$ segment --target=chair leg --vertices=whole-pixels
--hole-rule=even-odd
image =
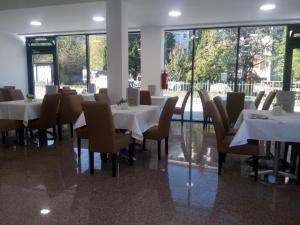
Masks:
[[[219,151],[218,156],[218,174],[221,175],[222,170],[222,166],[224,159],[223,155],[224,157],[224,153],[220,153]]]
[[[46,131],[42,130],[38,130],[39,145],[42,146],[45,144],[47,137]]]
[[[108,153],[100,153],[100,157],[102,162],[106,163],[107,161],[107,157],[108,159],[107,154]]]
[[[158,156],[158,160],[161,160],[161,140],[158,140],[157,143]]]
[[[90,174],[94,174],[94,152],[89,151],[89,162],[90,170]]]
[[[259,160],[258,156],[253,156],[253,164],[254,178],[256,182],[258,179],[258,158]]]
[[[300,185],[300,157],[299,159],[297,173],[297,177],[296,184],[299,185]]]
[[[56,127],[51,128],[53,129],[53,135],[54,143],[56,143],[57,138]]]
[[[58,127],[58,133],[59,139],[61,142],[62,138],[62,125],[59,124]]]
[[[223,158],[222,156],[223,162],[224,164],[226,161],[227,153],[224,153]]]
[[[6,133],[4,132],[2,132],[2,141],[4,145],[6,142]]]
[[[112,156],[112,177],[115,177],[116,176],[117,162],[117,154],[113,153]]]
[[[133,152],[134,148],[132,143],[130,146],[129,144],[129,165],[133,165]]]
[[[168,137],[166,137],[165,140],[165,154],[168,155]]]
[[[20,145],[24,145],[24,128],[19,128],[18,131],[18,137]]]
[[[78,158],[82,157],[81,156],[81,139],[79,138],[77,138],[77,150]]]
[[[73,125],[74,124],[70,123],[70,134],[73,139],[74,134],[73,136]]]
[[[184,114],[182,112],[181,117],[181,126],[183,126],[183,120]]]
[[[143,138],[143,151],[146,151],[146,140],[147,139]]]

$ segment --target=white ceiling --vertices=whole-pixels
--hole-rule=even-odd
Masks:
[[[144,26],[178,27],[189,26],[208,26],[219,25],[242,24],[281,23],[300,23],[300,0],[128,0],[128,18],[129,28],[135,29]],[[105,30],[105,23],[97,23],[92,21],[92,17],[96,15],[105,16],[105,2],[101,1],[91,2],[87,0],[30,0],[25,2],[24,0],[11,0],[8,2],[0,3],[0,31],[15,33],[32,33],[77,32]],[[275,10],[267,12],[263,12],[259,10],[259,6],[266,1],[270,2],[274,2],[277,6]],[[168,11],[173,9],[177,9],[182,11],[182,16],[178,18],[171,18],[167,15]],[[28,24],[32,20],[40,20],[44,24],[40,27],[33,27]]]

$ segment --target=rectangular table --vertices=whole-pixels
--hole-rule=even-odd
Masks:
[[[236,146],[246,144],[248,139],[270,141],[277,142],[281,142],[281,148],[275,148],[274,165],[274,169],[260,172],[260,174],[273,174],[275,177],[275,182],[278,174],[290,177],[294,179],[296,178],[294,175],[278,170],[278,166],[280,151],[284,146],[284,142],[300,142],[300,113],[284,113],[283,115],[277,116],[273,115],[271,111],[253,110],[243,110],[240,115],[234,127],[234,128],[238,130],[229,146]],[[258,119],[256,115],[259,117],[263,116],[268,119]]]
[[[19,120],[23,121],[23,123],[26,127],[28,125],[28,121],[31,120],[39,118],[41,106],[43,101],[38,99],[33,101],[24,100],[10,101],[0,102],[0,119],[4,119]]]
[[[145,131],[153,126],[158,124],[161,110],[158,106],[150,105],[129,106],[128,109],[121,109],[116,105],[112,105],[111,108],[113,116],[114,123],[115,129],[126,129],[132,131],[132,137],[138,140],[143,140],[143,134]],[[77,120],[74,126],[74,129],[81,127],[86,125],[84,114],[82,113]]]

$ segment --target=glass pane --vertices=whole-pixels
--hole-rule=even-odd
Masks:
[[[236,61],[237,36],[238,32],[237,28],[225,28],[223,29],[204,29],[196,30],[195,37],[194,80],[193,111],[193,120],[203,120],[203,110],[201,101],[199,96],[198,91],[203,89],[208,91],[211,99],[217,95],[223,95],[234,90],[234,86]]]
[[[292,68],[292,91],[296,92],[295,110],[295,111],[300,112],[300,49],[294,49],[293,51]]]
[[[54,84],[53,79],[53,55],[51,54],[36,54],[32,56],[33,68],[34,82],[35,97],[40,99],[44,97],[46,90],[45,86],[48,85],[52,85]]]
[[[128,83],[130,87],[139,88],[141,87],[141,58],[140,60],[141,54],[141,37],[140,33],[129,33],[128,38],[129,42],[128,47],[129,47],[128,51],[129,61],[129,74]]]
[[[79,93],[86,91],[87,87],[86,82],[87,82],[86,59],[86,40],[84,35],[75,35],[73,36],[59,36],[57,39],[58,68],[59,75],[60,87],[68,86],[72,89],[75,89]]]
[[[97,93],[100,88],[107,88],[107,48],[106,35],[90,35],[89,38],[89,47],[90,79],[90,83],[92,83],[96,85],[96,87]]]
[[[285,51],[285,45],[286,39],[285,37],[286,27],[282,26],[262,26],[260,27],[247,27],[241,28],[240,45],[239,67],[238,74],[238,91],[245,92],[247,96],[254,99],[259,91],[265,91],[265,97],[271,90],[282,90],[283,80],[283,71]],[[261,107],[264,101],[264,98],[259,106]]]
[[[163,91],[163,96],[178,96],[179,98],[177,105],[177,107],[181,107],[183,102],[184,97],[191,87],[192,63],[192,30],[183,30],[181,31],[171,31],[165,32],[165,49],[164,53],[165,65],[165,69],[168,74],[168,89]],[[190,118],[190,104],[191,102],[189,97],[185,108],[184,119],[189,120]],[[178,115],[174,115],[173,118],[176,119],[182,118]]]

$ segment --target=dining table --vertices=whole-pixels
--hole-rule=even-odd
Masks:
[[[269,141],[273,142],[280,143],[280,147],[274,148],[274,167],[272,170],[260,171],[260,174],[272,174],[276,178],[280,175],[296,179],[296,176],[285,171],[279,171],[279,161],[280,151],[282,151],[286,142],[300,142],[300,113],[298,112],[288,113],[284,111],[278,115],[274,115],[273,111],[255,110],[243,110],[239,116],[233,128],[238,130],[235,135],[230,144],[231,147],[246,144],[250,140],[254,140]]]
[[[143,133],[150,128],[158,124],[161,111],[160,107],[156,105],[147,105],[129,106],[125,108],[117,105],[111,105],[111,109],[113,117],[114,125],[115,129],[123,129],[131,131],[132,137],[137,140],[143,140]],[[85,126],[86,125],[86,121],[83,113],[82,112],[74,125],[74,129]]]
[[[17,120],[23,121],[24,127],[28,126],[28,121],[31,120],[39,118],[41,109],[42,101],[41,99],[35,99],[33,100],[24,100],[8,101],[0,102],[0,119]]]
[[[169,97],[167,96],[151,96],[151,101],[152,105],[156,105],[160,107],[162,109],[164,106],[166,102]]]
[[[81,93],[83,94],[78,94],[82,96],[84,102],[85,101],[95,101],[94,93]]]

